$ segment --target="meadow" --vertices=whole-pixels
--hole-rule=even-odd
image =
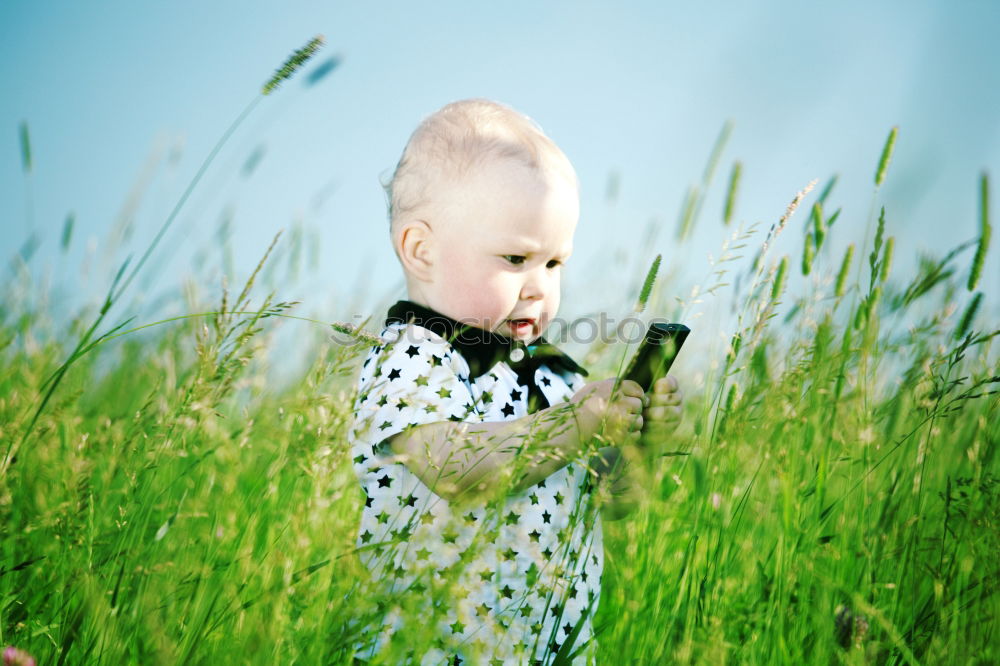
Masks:
[[[730,171],[721,252],[698,299],[729,290],[739,321],[716,357],[704,359],[704,387],[686,392],[684,425],[640,473],[645,497],[634,514],[604,524],[606,563],[596,626],[601,664],[987,664],[1000,662],[1000,460],[1000,385],[994,284],[982,275],[991,235],[989,177],[979,179],[979,238],[923,260],[911,275],[893,273],[893,247],[877,194],[891,168],[895,129],[873,168],[873,204],[866,237],[853,239],[839,258],[824,250],[840,230],[836,179],[802,191],[773,223],[743,227],[729,218],[739,187],[739,164]],[[274,259],[265,256],[241,289],[186,304],[191,315],[153,323],[113,314],[228,136],[227,132],[164,222],[161,233],[136,263],[122,265],[102,302],[69,314],[47,307],[43,286],[26,269],[9,272],[0,309],[0,646],[17,646],[42,664],[351,663],[350,645],[366,623],[378,623],[395,600],[381,599],[368,588],[355,543],[364,496],[352,470],[347,437],[357,373],[379,320],[360,330],[332,322],[313,322],[305,370],[276,388],[268,375],[281,358],[274,331],[297,311],[262,279]],[[644,316],[673,312],[681,287],[642,268],[634,280]],[[613,376],[626,354],[625,344],[595,344],[586,357],[592,379]],[[432,643],[426,621],[408,630],[384,661],[399,664],[407,650]],[[800,256],[773,256],[775,239],[794,230],[804,237]],[[682,244],[698,220],[698,197],[693,196],[677,224],[676,241]],[[287,78],[312,55],[307,44],[275,76]]]

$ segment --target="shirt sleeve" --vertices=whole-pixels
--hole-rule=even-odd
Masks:
[[[543,365],[536,372],[536,383],[550,405],[557,405],[570,400],[574,394],[584,386],[586,382],[582,374],[578,372],[557,372],[547,365]]]
[[[578,391],[584,387],[587,383],[583,375],[578,372],[574,372],[565,376],[564,377],[570,392],[567,400]]]
[[[470,388],[460,373],[468,374],[467,364],[443,338],[414,324],[401,328],[391,326],[383,336],[385,344],[371,348],[359,377],[358,392],[354,404],[354,422],[349,434],[355,471],[364,486],[381,467],[400,462],[393,455],[386,439],[415,426],[447,420],[479,422],[481,417],[475,408]]]

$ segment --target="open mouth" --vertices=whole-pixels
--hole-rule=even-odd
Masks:
[[[529,333],[534,330],[535,323],[535,319],[509,319],[508,323],[510,327],[514,332],[520,334]]]

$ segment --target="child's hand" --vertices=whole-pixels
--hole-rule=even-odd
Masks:
[[[570,401],[578,404],[577,418],[581,431],[581,446],[594,434],[600,433],[613,443],[636,442],[643,427],[643,390],[637,383],[629,380],[621,380],[616,393],[612,394],[616,380],[613,378],[601,381],[589,383],[574,394]]]
[[[683,395],[674,376],[668,375],[656,381],[652,391],[644,395],[644,402],[645,406],[643,413],[644,426],[640,442],[647,448],[653,448],[667,440],[675,431],[682,417],[682,409]]]

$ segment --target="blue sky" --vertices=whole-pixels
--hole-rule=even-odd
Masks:
[[[155,301],[157,293],[178,293],[186,279],[214,302],[225,260],[218,238],[219,220],[228,214],[234,279],[245,278],[277,231],[300,228],[317,268],[272,276],[279,298],[303,300],[302,314],[345,319],[405,295],[389,241],[380,178],[390,173],[410,132],[424,115],[455,99],[484,95],[510,104],[536,119],[575,163],[582,185],[582,211],[574,258],[565,275],[563,316],[616,308],[654,251],[692,280],[701,277],[728,231],[720,223],[724,186],[733,160],[744,163],[736,221],[772,223],[806,182],[840,175],[830,204],[844,208],[825,259],[828,270],[849,242],[859,242],[872,208],[873,172],[889,128],[900,126],[896,153],[877,204],[886,206],[890,234],[897,235],[897,270],[912,269],[918,252],[940,252],[976,235],[978,174],[985,168],[1000,180],[1000,4],[989,1],[841,3],[509,2],[504,3],[178,2],[6,2],[0,6],[0,72],[5,88],[0,105],[0,248],[8,258],[24,243],[30,225],[42,240],[31,269],[51,280],[63,300],[98,296],[126,254],[141,253],[215,141],[292,50],[320,32],[328,43],[315,62],[337,55],[338,67],[311,88],[300,75],[262,103],[222,151],[132,293],[134,308],[151,316],[185,309],[182,300]],[[728,118],[734,126],[692,242],[678,247],[673,231],[686,190],[699,179],[716,136]],[[34,166],[27,180],[21,168],[17,127],[24,120],[30,126]],[[798,260],[803,213],[775,249]],[[65,257],[58,248],[63,221],[72,210],[77,221],[71,250]],[[123,243],[110,242],[125,209],[133,231]],[[611,172],[620,173],[619,197],[613,204],[605,198]],[[997,284],[998,249],[994,245],[984,282]],[[641,241],[652,219],[661,226],[653,244]],[[255,152],[260,161],[247,177],[242,168]]]

